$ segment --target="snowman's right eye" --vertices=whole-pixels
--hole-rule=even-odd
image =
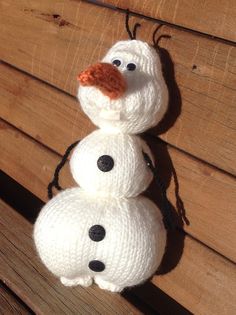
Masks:
[[[112,60],[112,64],[117,67],[119,67],[122,63],[122,61],[120,59],[116,58]]]

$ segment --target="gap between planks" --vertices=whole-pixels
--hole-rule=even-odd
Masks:
[[[0,281],[0,314],[5,315],[13,314],[18,315],[33,315],[34,313],[7,287],[4,283]]]

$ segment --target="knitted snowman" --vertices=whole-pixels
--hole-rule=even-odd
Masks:
[[[125,287],[133,286],[143,282],[151,276],[157,269],[162,259],[166,244],[166,232],[160,211],[155,204],[145,197],[140,195],[149,185],[154,177],[144,158],[145,154],[154,164],[152,155],[146,143],[136,135],[157,124],[162,118],[167,109],[168,97],[167,88],[163,78],[159,56],[154,49],[144,42],[137,40],[128,40],[116,43],[108,52],[101,62],[90,67],[78,76],[79,84],[78,95],[82,108],[88,116],[99,128],[81,141],[75,148],[71,157],[70,166],[73,177],[80,187],[68,189],[60,193],[46,204],[42,210],[36,222],[34,230],[34,239],[38,253],[46,267],[58,277],[64,285],[71,286],[77,285],[88,286],[94,281],[100,288],[120,293]]]

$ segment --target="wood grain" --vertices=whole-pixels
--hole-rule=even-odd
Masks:
[[[172,296],[174,295],[177,301],[195,314],[202,315],[231,314],[235,314],[236,310],[235,298],[236,292],[236,269],[235,264],[231,263],[200,244],[191,240],[190,238],[186,237],[185,241],[183,254],[180,263],[168,275],[154,278],[153,281],[158,287]]]
[[[95,285],[85,289],[81,287],[69,288],[63,286],[52,274],[47,271],[39,260],[34,247],[32,239],[32,227],[27,221],[8,206],[1,201],[0,204],[0,264],[0,276],[14,292],[26,302],[35,313],[39,315],[60,314],[89,314],[93,315],[98,314],[128,314],[132,315],[141,313],[120,295],[111,293],[98,289]]]
[[[144,1],[134,0],[99,0],[95,2],[112,5],[119,8],[125,9],[129,8],[131,11],[150,17],[162,20],[173,24],[191,29],[228,40],[232,41],[236,41],[236,33],[235,35],[236,22],[235,18],[236,14],[236,3],[234,0],[218,1],[211,0],[207,1],[196,1],[192,0],[188,1],[182,0],[171,0],[167,1],[155,0],[148,0]]]
[[[75,314],[111,314],[115,313],[122,314],[136,314],[138,313],[125,302],[120,295],[108,293],[98,289],[94,285],[85,290],[79,287],[71,289],[63,287],[42,265],[35,252],[32,240],[32,227],[27,221],[1,201],[0,204],[0,240],[1,244],[0,261],[0,275],[15,292],[24,299],[31,308],[38,314]],[[166,292],[178,301],[180,298],[182,304],[195,314],[221,315],[234,314],[235,310],[235,306],[233,298],[235,294],[235,266],[231,263],[198,243],[190,238],[187,238],[185,242],[184,254],[176,270],[164,276],[157,276],[153,278],[153,283],[160,287],[164,287]],[[173,290],[174,286],[178,290]],[[203,280],[199,282],[199,278]]]
[[[0,314],[5,315],[26,315],[33,314],[23,303],[22,304],[18,298],[12,294],[12,293],[7,287],[0,282]]]
[[[169,192],[170,199],[175,207],[177,202],[176,198],[174,178],[171,174],[172,163],[176,170],[179,183],[179,194],[182,199],[191,225],[184,228],[187,232],[212,248],[233,260],[236,261],[236,241],[234,237],[235,225],[235,206],[236,202],[235,181],[232,177],[222,173],[218,170],[185,155],[172,147],[169,148],[169,155],[166,151],[165,146],[158,147],[158,143],[154,142],[150,144],[162,171],[161,175],[165,182]],[[95,128],[81,111],[75,99],[7,66],[0,64],[0,84],[2,91],[0,98],[0,116],[4,119],[54,151],[62,155],[67,147],[76,140],[81,139]],[[9,129],[0,134],[2,141],[2,149],[4,153],[2,161],[2,168],[7,170],[14,178],[45,201],[47,184],[51,180],[53,172],[58,162],[59,156],[53,155],[43,148],[38,146],[16,131]],[[64,187],[74,184],[68,181],[69,174],[61,178],[65,180]],[[29,155],[26,151],[31,152],[30,157],[34,157],[29,168]],[[20,137],[19,142],[15,143],[14,133]],[[22,178],[22,170],[29,175]],[[29,184],[28,176],[33,178]],[[23,153],[21,148],[28,148]],[[17,158],[18,164],[14,163]],[[212,227],[209,232],[208,226]]]
[[[236,47],[214,41],[169,27],[164,26],[158,34],[168,34],[172,36],[169,40],[165,39],[161,40],[161,46],[167,49],[174,64],[164,52],[164,62],[170,87],[171,99],[169,119],[160,130],[155,132],[163,132],[162,138],[166,141],[175,146],[230,173],[236,174],[235,158],[236,154],[235,123],[236,76],[235,72],[236,62]],[[45,1],[24,0],[19,2],[11,0],[6,0],[1,3],[0,18],[0,58],[5,61],[75,96],[77,87],[76,74],[90,64],[100,59],[112,44],[121,39],[127,39],[124,23],[124,14],[79,1],[59,0]],[[138,38],[151,42],[151,36],[157,25],[153,22],[142,19],[131,18],[131,25],[135,21],[141,22],[142,26],[139,31]],[[174,76],[180,91],[180,95],[174,81]]]
[[[22,185],[44,201],[47,200],[47,186],[52,179],[56,165],[59,163],[60,157],[58,154],[54,153],[43,146],[38,144],[36,141],[23,134],[18,132],[18,131],[2,121],[0,121],[0,143],[1,151],[0,168]],[[69,187],[76,186],[71,176],[67,164],[62,171],[62,175],[60,178],[62,187]]]

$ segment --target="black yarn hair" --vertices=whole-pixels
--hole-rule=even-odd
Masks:
[[[126,15],[125,24],[127,32],[131,40],[135,40],[136,38],[137,28],[141,26],[141,24],[137,23],[135,23],[132,33],[129,26],[129,24],[130,12],[128,8],[126,11]]]
[[[176,228],[176,224],[175,224],[171,209],[169,200],[168,200],[165,186],[164,185],[160,178],[159,178],[157,170],[154,166],[150,158],[147,153],[143,152],[143,156],[145,161],[147,165],[150,169],[153,174],[155,181],[157,184],[161,192],[163,200],[163,208],[161,209],[163,217],[163,222],[166,229],[170,229],[172,230]]]
[[[171,37],[171,36],[166,34],[162,34],[158,37],[156,39],[156,35],[157,33],[163,25],[164,24],[160,24],[160,26],[159,24],[153,33],[152,39],[153,41],[153,46],[155,49],[159,48],[159,43],[162,38],[166,38],[170,39]]]
[[[59,174],[61,170],[65,164],[70,153],[79,142],[80,141],[75,141],[77,142],[72,143],[66,150],[60,162],[57,166],[54,172],[54,175],[52,180],[48,185],[47,189],[48,193],[48,199],[51,199],[53,196],[53,187],[54,187],[61,192],[62,188],[59,184]]]

